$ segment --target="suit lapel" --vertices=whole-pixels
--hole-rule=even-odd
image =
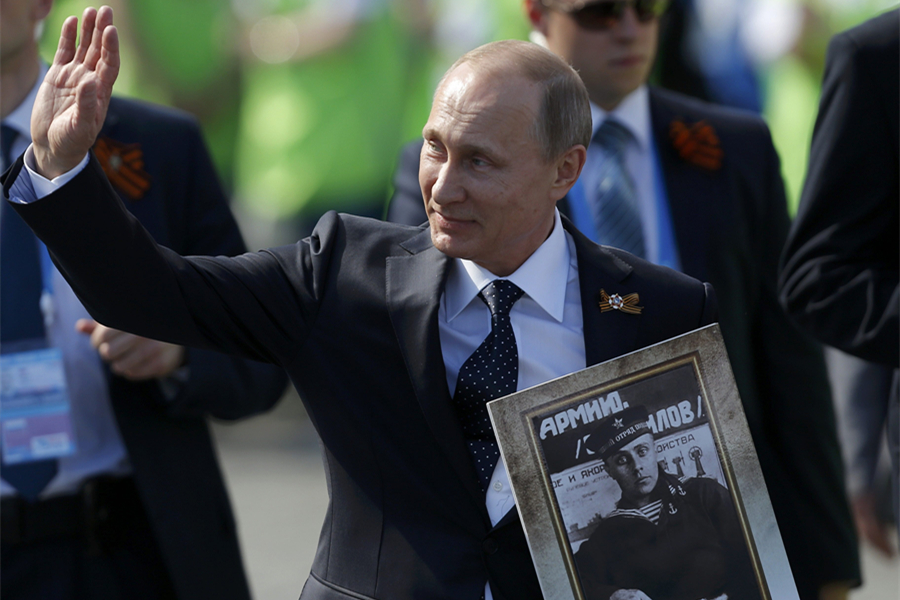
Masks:
[[[404,256],[388,257],[387,262],[387,302],[391,319],[418,401],[431,430],[464,487],[479,507],[479,511],[487,518],[483,495],[478,486],[475,472],[449,393],[440,342],[438,319],[440,300],[452,260],[432,246],[428,229],[400,245],[411,254]]]
[[[586,365],[591,366],[619,356],[624,348],[632,348],[640,329],[640,316],[627,314],[617,311],[609,311],[601,314],[599,303],[601,289],[610,294],[618,293],[624,295],[636,290],[627,289],[623,282],[632,271],[632,267],[602,246],[596,245],[578,231],[568,219],[564,217],[563,224],[574,240],[577,254],[582,305]]]
[[[715,229],[712,225],[718,205],[729,193],[726,178],[721,176],[722,171],[709,171],[692,164],[680,157],[670,139],[669,128],[674,120],[681,119],[693,124],[697,119],[657,90],[650,88],[650,107],[654,141],[657,145],[671,218],[682,271],[702,281],[708,280],[708,265],[709,249],[714,242]]]

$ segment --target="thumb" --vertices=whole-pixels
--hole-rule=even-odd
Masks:
[[[75,330],[81,333],[88,335],[92,334],[97,327],[98,323],[91,319],[78,319],[75,324]]]

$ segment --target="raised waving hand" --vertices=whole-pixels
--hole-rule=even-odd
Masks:
[[[78,19],[73,16],[66,19],[62,27],[57,52],[37,96],[32,114],[31,129],[37,171],[43,176],[51,179],[74,168],[90,150],[103,124],[120,62],[117,32],[113,24],[113,10],[104,5],[98,10],[88,7],[83,13],[80,39],[76,45]]]

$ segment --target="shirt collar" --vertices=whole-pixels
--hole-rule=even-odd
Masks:
[[[43,81],[48,69],[47,65],[41,62],[40,69],[37,79],[28,96],[3,120],[3,124],[12,127],[18,134],[23,136],[29,140],[31,139],[30,128],[32,110],[40,86]]]
[[[559,322],[563,321],[570,258],[569,247],[558,211],[555,211],[554,227],[550,235],[538,249],[511,275],[505,278],[513,282],[553,318]],[[452,266],[444,292],[444,299],[448,323],[460,314],[478,294],[483,287],[499,277],[469,260],[456,258]]]
[[[590,103],[592,119],[592,137],[596,132],[607,117],[613,118],[628,129],[636,139],[640,150],[647,150],[651,137],[651,123],[649,105],[649,94],[647,85],[642,85],[623,99],[617,107],[611,111],[606,111],[593,103]]]

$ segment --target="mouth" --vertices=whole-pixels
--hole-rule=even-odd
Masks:
[[[645,62],[645,58],[641,55],[629,55],[610,60],[610,65],[619,68],[631,68],[639,66]]]
[[[433,210],[431,214],[431,219],[432,223],[442,230],[460,228],[472,224],[473,220],[443,214],[435,210]]]

